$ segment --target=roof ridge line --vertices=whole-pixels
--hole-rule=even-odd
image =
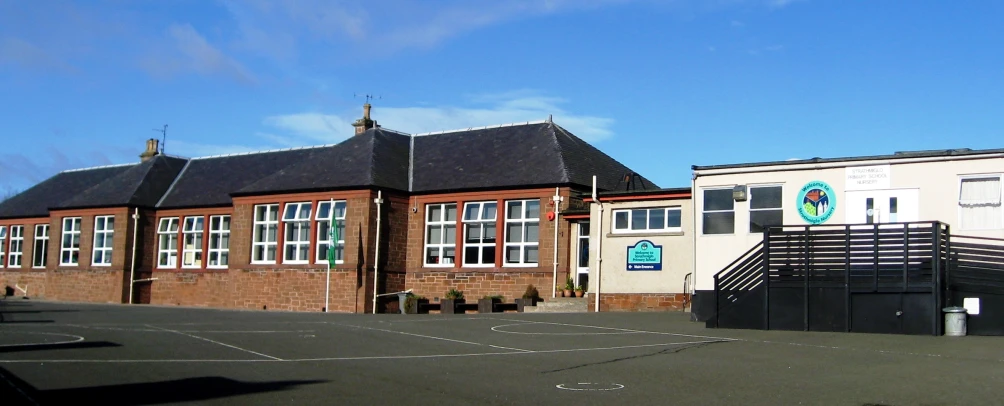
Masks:
[[[530,125],[547,123],[547,120],[539,120],[535,121],[517,122],[487,126],[477,127],[472,127],[449,130],[411,134],[415,136],[436,135],[443,134],[466,131],[489,129],[526,125]]]
[[[177,183],[183,176],[186,171],[194,159],[187,160],[185,165],[179,173],[175,177],[171,184],[155,205],[154,207],[159,208],[162,204],[166,198],[173,190]]]
[[[307,149],[324,148],[339,145],[337,144],[325,144],[323,145],[307,146],[276,149],[244,152],[225,154],[212,155],[208,156],[190,158],[189,161],[195,160],[210,159],[226,157],[240,156],[258,154],[290,151]]]
[[[568,137],[570,135],[562,128],[552,122],[549,122],[552,135],[552,141],[558,153],[563,173],[564,182],[571,182],[572,178],[567,160],[565,156],[565,152],[562,148],[560,143],[557,138],[555,128],[557,128]]]
[[[78,172],[92,170],[110,168],[118,167],[131,166],[138,165],[135,163],[128,163],[124,164],[114,164],[97,166],[91,167],[71,169],[63,170],[58,173],[63,173]]]

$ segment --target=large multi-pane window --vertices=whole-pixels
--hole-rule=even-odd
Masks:
[[[63,219],[60,259],[60,265],[75,266],[79,264],[80,234],[81,234],[81,217],[71,217]]]
[[[614,222],[613,233],[673,232],[678,232],[682,230],[681,221],[681,207],[659,207],[657,208],[642,208],[618,210],[613,211]]]
[[[255,205],[253,231],[252,254],[252,263],[274,264],[276,260],[278,225],[278,216],[279,204]]]
[[[727,189],[705,189],[703,193],[704,202],[703,200],[702,233],[707,235],[716,234],[733,234],[735,227],[735,218],[733,192],[731,188]]]
[[[1004,210],[1002,210],[1002,186],[1001,175],[991,175],[987,176],[978,176],[961,178],[959,202],[960,229],[998,229],[1004,226]]]
[[[160,219],[158,230],[158,267],[163,268],[173,268],[177,266],[178,246],[178,223],[179,219],[175,216],[170,218],[164,218]]]
[[[538,251],[540,208],[540,201],[536,200],[526,200],[506,201],[506,215],[505,246],[504,250],[505,264],[510,266],[533,265],[538,264]]]
[[[292,264],[309,262],[310,235],[311,205],[310,201],[301,203],[287,203],[285,206],[285,211],[283,215],[284,237],[284,257],[283,262]]]
[[[344,263],[344,257],[345,231],[346,201],[320,201],[318,205],[316,216],[317,224],[317,240],[316,263],[325,263],[328,259],[329,252],[332,248],[331,242],[332,238],[332,223],[334,220],[337,233],[337,245],[334,249],[335,263]]]
[[[7,235],[7,226],[0,226],[0,268],[4,267],[6,257],[5,255]]]
[[[96,216],[94,226],[94,236],[92,254],[92,265],[97,266],[110,266],[112,262],[114,224],[114,216]]]
[[[464,204],[463,226],[464,230],[464,244],[463,265],[468,266],[493,266],[495,262],[496,246],[496,236],[497,202],[473,202]]]
[[[13,268],[21,268],[24,236],[24,227],[19,225],[10,227],[10,246],[9,259],[7,265]]]
[[[43,268],[46,266],[47,260],[49,240],[49,224],[40,224],[35,226],[33,253],[33,268]]]
[[[427,217],[426,222],[424,256],[426,265],[452,266],[455,261],[456,253],[456,232],[457,206],[454,202],[447,204],[432,204],[426,206]]]
[[[226,268],[229,263],[230,218],[232,218],[228,215],[210,216],[209,244],[208,261],[208,268]]]
[[[769,226],[778,226],[783,224],[782,195],[782,186],[751,186],[749,189],[749,205],[750,217],[749,232],[754,233],[759,233]]]
[[[203,260],[203,250],[204,216],[185,217],[182,231],[183,237],[182,268],[201,268]]]

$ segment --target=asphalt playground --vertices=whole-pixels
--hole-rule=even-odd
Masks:
[[[11,299],[0,301],[0,405],[96,404],[240,404],[435,405],[458,404],[499,405],[613,405],[955,405],[1000,404],[1004,399],[1004,340],[994,337],[942,337],[708,329],[681,313],[589,313],[567,314],[507,313],[454,315],[370,315],[221,310],[194,308],[63,303]]]

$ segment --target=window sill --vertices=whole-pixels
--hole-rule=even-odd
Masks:
[[[607,233],[605,238],[618,237],[644,237],[655,236],[659,237],[666,236],[683,236],[686,234],[682,231],[668,231],[666,232],[655,232],[633,233]]]

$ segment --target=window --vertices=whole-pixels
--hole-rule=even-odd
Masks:
[[[303,203],[290,203],[286,204],[283,218],[285,238],[284,239],[284,263],[309,263],[310,233],[311,205],[310,201]]]
[[[49,235],[49,225],[47,224],[35,225],[35,234],[33,250],[33,267],[38,268],[44,268],[47,262]]]
[[[734,233],[735,220],[734,205],[732,194],[732,188],[728,189],[710,189],[704,190],[703,215],[703,234],[709,235],[714,234],[730,234]]]
[[[279,206],[275,204],[269,205],[261,205],[255,206],[255,212],[253,233],[252,256],[252,263],[275,263],[276,259],[278,218],[278,210]]]
[[[158,268],[175,268],[177,264],[178,248],[178,217],[162,218],[159,223],[158,230],[159,243],[158,244]]]
[[[203,250],[204,216],[196,217],[185,217],[182,231],[183,236],[182,268],[201,268],[203,260]]]
[[[94,226],[94,235],[92,255],[92,265],[97,266],[110,266],[112,259],[114,224],[114,216],[96,216]]]
[[[346,210],[346,201],[323,201],[318,203],[318,208],[316,216],[317,224],[317,244],[316,263],[325,263],[328,259],[328,254],[331,247],[331,227],[332,221],[335,221],[337,233],[337,245],[334,250],[335,263],[344,263],[345,226]]]
[[[22,261],[23,244],[24,236],[23,234],[24,226],[10,226],[10,240],[9,259],[7,265],[12,268],[17,268],[21,267]]]
[[[81,217],[74,217],[72,218],[64,218],[63,223],[60,260],[60,265],[67,265],[74,266],[78,265],[79,261],[80,236],[81,230]]]
[[[540,204],[539,200],[506,201],[506,220],[505,265],[536,265],[538,261],[538,242],[540,211]]]
[[[434,204],[426,206],[427,217],[425,239],[425,265],[431,265],[452,266],[455,260],[457,205],[453,204]]]
[[[662,207],[658,208],[643,208],[624,210],[613,210],[614,222],[613,233],[664,232],[678,232],[682,231],[681,222],[681,207]]]
[[[970,177],[962,178],[961,183],[959,200],[960,212],[960,225],[962,229],[994,229],[1001,228],[1004,215],[1002,211],[1001,184],[1001,175],[992,175],[990,176]]]
[[[496,202],[465,203],[463,220],[464,232],[464,246],[463,265],[490,266],[495,265],[497,204]]]
[[[5,263],[5,255],[7,232],[7,226],[0,226],[0,268],[3,268]]]
[[[782,196],[782,186],[751,186],[749,189],[749,204],[750,216],[749,233],[762,233],[767,226],[779,226],[783,224]]]
[[[228,267],[229,251],[230,225],[231,217],[227,215],[211,216],[210,219],[208,268],[224,268]]]

